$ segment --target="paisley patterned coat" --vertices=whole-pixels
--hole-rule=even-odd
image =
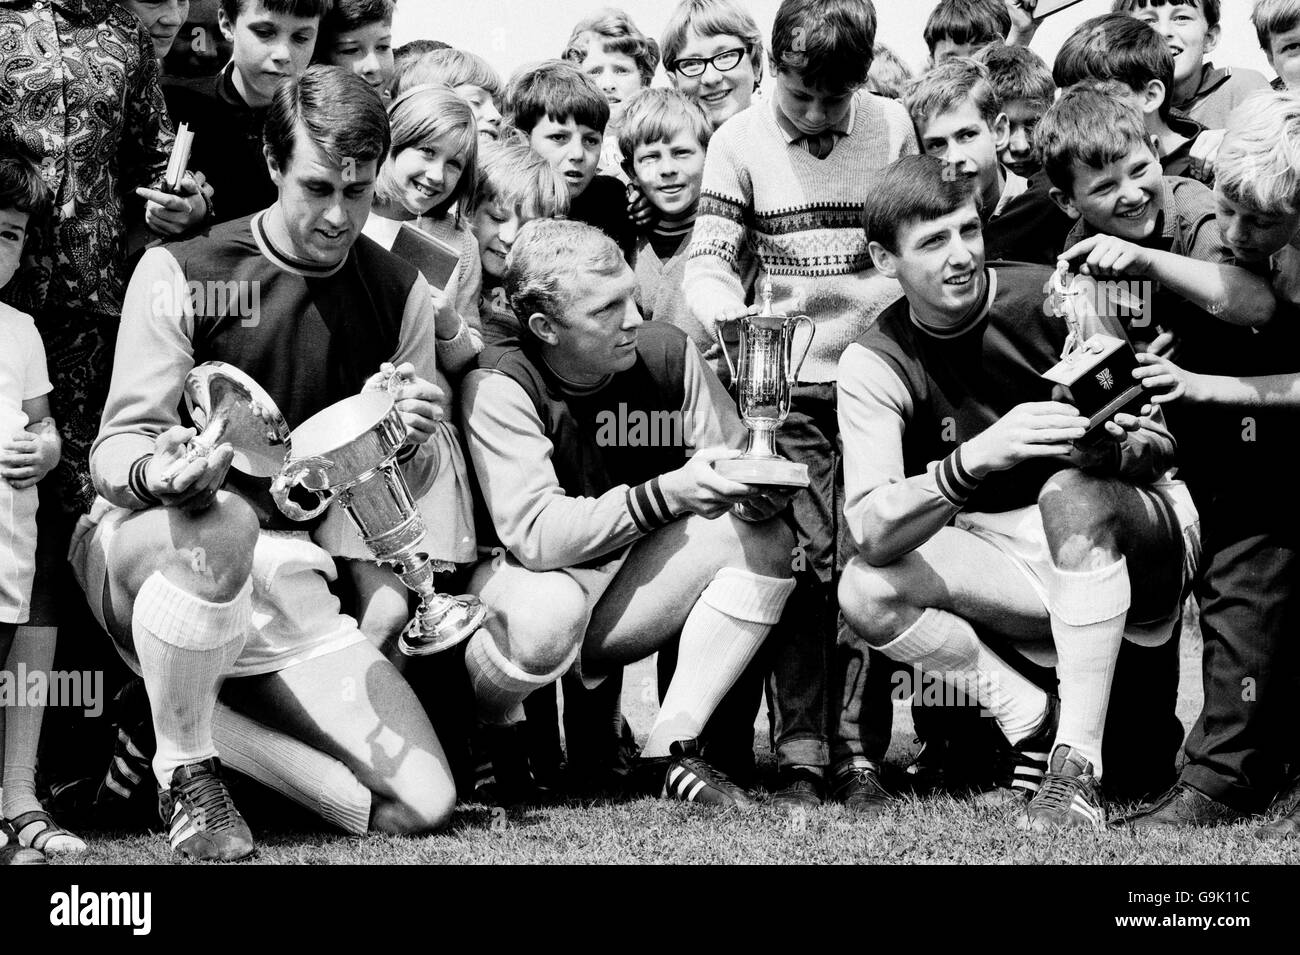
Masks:
[[[55,215],[33,227],[19,272],[0,298],[34,317],[46,347],[53,384],[52,406],[64,438],[63,459],[52,481],[66,510],[77,511],[90,502],[87,458],[98,424],[108,383],[113,346],[127,276],[125,243],[127,214],[141,219],[144,202],[134,194],[135,187],[161,184],[174,136],[158,83],[159,71],[149,36],[129,12],[107,0],[0,0],[0,142],[19,145],[38,163],[55,199]]]

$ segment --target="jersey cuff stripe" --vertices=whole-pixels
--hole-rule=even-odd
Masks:
[[[968,485],[959,477],[959,466],[956,460],[957,451],[940,461],[936,469],[936,484],[940,492],[950,503],[959,508],[963,507],[975,488],[974,484]]]
[[[648,533],[672,522],[673,518],[656,478],[629,489],[627,498],[629,511],[639,530],[644,533]]]
[[[154,455],[150,453],[142,456],[132,463],[128,471],[128,488],[145,506],[155,506],[161,503],[161,500],[149,491],[145,478],[145,469]]]

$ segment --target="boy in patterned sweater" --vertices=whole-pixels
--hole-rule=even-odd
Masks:
[[[910,120],[901,104],[863,92],[874,49],[876,14],[870,0],[785,0],[776,15],[771,44],[771,65],[776,84],[770,102],[736,115],[713,136],[705,166],[701,198],[683,286],[696,320],[713,332],[748,313],[753,291],[741,280],[751,255],[772,283],[776,313],[808,313],[816,328],[793,395],[792,410],[777,438],[781,455],[809,465],[812,487],[792,501],[799,546],[795,556],[799,584],[788,619],[814,621],[801,634],[779,633],[773,637],[775,743],[782,774],[779,803],[789,808],[821,804],[827,768],[837,769],[834,794],[856,808],[873,812],[887,801],[875,772],[889,741],[888,674],[878,667],[872,673],[882,683],[864,696],[872,710],[870,735],[859,731],[861,693],[828,688],[830,662],[837,640],[836,579],[842,491],[840,444],[835,409],[835,369],[843,348],[870,327],[880,312],[900,296],[899,286],[873,269],[859,224],[862,205],[877,183],[879,170],[901,156],[918,151]],[[829,699],[852,700],[852,709],[839,714],[833,751],[829,741]],[[862,672],[841,658],[836,673]],[[794,353],[802,353],[805,341],[796,338]]]

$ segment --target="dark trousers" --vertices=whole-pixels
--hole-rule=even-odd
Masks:
[[[1197,493],[1204,537],[1203,572],[1197,595],[1201,612],[1203,708],[1187,739],[1182,779],[1208,795],[1244,812],[1261,811],[1285,782],[1284,765],[1295,756],[1294,734],[1300,709],[1300,670],[1295,638],[1300,616],[1300,512],[1285,503],[1285,494],[1261,494],[1261,483],[1242,481]]]
[[[809,467],[810,488],[794,497],[789,515],[798,543],[793,559],[797,584],[782,619],[769,638],[767,650],[772,670],[768,687],[773,739],[779,765],[831,766],[855,755],[883,761],[892,731],[890,663],[859,640],[840,620],[837,591],[839,571],[855,550],[842,520],[844,500],[842,447],[836,412],[836,391],[834,382],[795,385],[790,414],[776,437],[779,453]]]
[[[1103,737],[1104,783],[1108,796],[1121,800],[1136,800],[1152,798],[1167,789],[1177,777],[1176,761],[1183,739],[1183,726],[1176,713],[1180,668],[1181,620],[1168,641],[1159,647],[1145,647],[1125,641],[1119,651]]]

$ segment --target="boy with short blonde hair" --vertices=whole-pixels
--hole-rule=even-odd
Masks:
[[[888,46],[882,43],[877,43],[874,49],[872,64],[869,73],[868,88],[870,92],[890,99],[902,100],[908,86],[914,79],[913,73],[904,61]]]
[[[647,198],[655,213],[654,220],[638,239],[633,263],[637,281],[636,301],[644,318],[670,322],[686,332],[717,373],[723,364],[714,331],[698,322],[685,303],[682,286],[699,199],[707,147],[714,127],[701,108],[674,89],[657,88],[642,91],[627,105],[619,134],[619,145],[627,175]]]
[[[467,208],[479,246],[482,269],[482,289],[479,307],[485,343],[518,336],[521,329],[504,293],[505,261],[521,228],[534,219],[565,216],[569,208],[569,191],[561,174],[532,149],[520,135],[511,135],[498,144],[488,146],[480,153],[476,188]]]

